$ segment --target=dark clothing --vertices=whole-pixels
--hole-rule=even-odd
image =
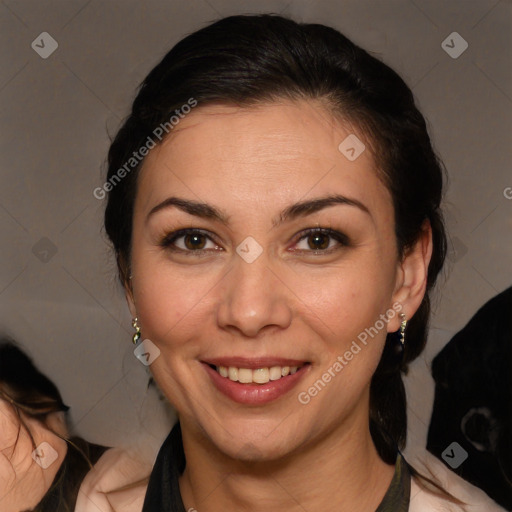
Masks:
[[[512,309],[512,287],[509,287],[480,308],[463,329],[456,333],[434,359],[432,365],[432,374],[436,384],[434,405],[428,434],[427,449],[440,459],[462,478],[485,491],[492,499],[508,510],[512,509]],[[445,453],[454,441],[467,458],[458,465],[451,464],[450,456]]]

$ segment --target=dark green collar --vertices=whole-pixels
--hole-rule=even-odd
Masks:
[[[395,473],[386,493],[375,512],[407,512],[409,509],[410,496],[411,478],[407,463],[399,451],[398,451],[395,466]]]

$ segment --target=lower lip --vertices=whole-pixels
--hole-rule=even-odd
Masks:
[[[239,382],[235,382],[226,377],[222,377],[217,371],[213,369],[207,364],[203,363],[206,371],[210,376],[217,389],[232,400],[238,403],[250,405],[262,405],[273,401],[281,397],[287,393],[296,385],[306,372],[310,365],[306,364],[295,373],[264,384],[244,384]]]

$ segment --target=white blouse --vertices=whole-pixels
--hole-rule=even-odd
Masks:
[[[500,507],[480,489],[470,484],[448,468],[436,457],[425,450],[413,460],[406,459],[420,474],[431,479],[464,504],[457,504],[426,489],[416,477],[411,478],[411,488],[409,512],[506,512],[504,508]]]

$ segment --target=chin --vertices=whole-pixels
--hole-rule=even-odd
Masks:
[[[270,422],[259,421],[256,426],[254,421],[238,421],[236,426],[231,427],[224,423],[222,428],[214,432],[207,432],[209,439],[220,452],[233,459],[248,462],[258,462],[278,460],[288,455],[297,448],[293,440],[297,437],[289,430],[289,424],[286,428],[278,428],[285,423],[281,420]]]
[[[278,442],[260,442],[255,440],[254,442],[249,439],[241,439],[230,443],[226,446],[217,446],[224,454],[233,459],[238,461],[255,463],[276,461],[282,459],[287,456],[292,448],[282,443]]]

